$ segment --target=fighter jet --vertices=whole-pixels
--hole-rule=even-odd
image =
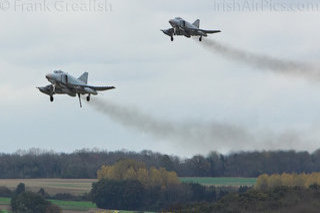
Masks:
[[[58,94],[66,94],[70,96],[75,97],[77,94],[79,98],[80,107],[82,107],[81,99],[80,96],[88,94],[86,98],[86,99],[89,103],[90,99],[90,95],[97,95],[98,91],[102,91],[106,90],[115,89],[115,87],[113,86],[95,86],[89,85],[87,84],[88,78],[88,73],[86,72],[82,74],[79,78],[76,78],[60,70],[55,70],[54,72],[46,75],[46,77],[51,84],[43,87],[37,87],[41,92],[45,94],[50,96],[50,101],[53,102],[54,100],[53,95]]]
[[[169,24],[173,27],[165,30],[161,30],[163,33],[171,37],[171,41],[175,40],[174,39],[173,36],[176,35],[181,35],[185,36],[189,38],[192,36],[199,36],[199,41],[202,41],[202,36],[207,37],[207,34],[218,33],[222,31],[218,30],[207,30],[201,29],[199,28],[200,22],[200,20],[198,19],[193,23],[192,24],[179,17],[176,17],[176,18],[169,20]]]

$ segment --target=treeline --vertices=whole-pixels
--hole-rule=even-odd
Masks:
[[[268,175],[264,174],[259,176],[255,185],[255,188],[259,190],[264,190],[275,189],[273,188],[284,186],[289,187],[293,187],[308,188],[313,185],[317,185],[320,186],[320,173],[315,173],[307,174],[303,173],[299,174],[290,174],[284,173],[280,175],[278,174]]]
[[[320,185],[312,185],[308,188],[294,187],[285,187],[287,186],[278,187],[265,191],[255,189],[251,189],[245,192],[230,193],[217,202],[211,202],[191,203],[177,207],[172,210],[174,212],[188,213],[195,212],[220,213],[231,212],[247,213],[258,212],[275,212],[273,213],[284,212],[297,213],[306,212],[313,213],[319,212],[320,202]]]
[[[112,180],[130,180],[137,181],[145,187],[151,187],[160,186],[161,189],[165,189],[177,185],[181,183],[176,173],[172,171],[168,171],[164,168],[158,168],[152,167],[148,169],[145,164],[145,163],[130,159],[125,159],[118,162],[112,166],[102,166],[100,170],[98,170],[97,175],[99,180],[105,179]]]
[[[161,188],[161,186],[145,186],[137,180],[114,180],[102,179],[95,183],[94,183],[91,191],[92,201],[94,203],[100,208],[105,209],[119,209],[126,210],[145,211],[168,212],[176,212],[174,210],[190,203],[196,203],[200,202],[215,203],[229,193],[237,191],[247,191],[249,187],[240,187],[239,189],[232,187],[224,187],[204,186],[199,184],[187,183],[182,183],[166,188]]]
[[[287,173],[308,173],[320,171],[320,150],[310,153],[306,152],[286,151],[239,152],[223,155],[216,152],[212,152],[206,156],[198,155],[186,159],[175,156],[171,156],[150,151],[135,152],[123,151],[110,152],[101,150],[79,150],[72,153],[58,153],[45,151],[37,149],[33,149],[26,151],[19,151],[15,153],[9,154],[4,153],[0,154],[0,178],[93,178],[97,178],[97,170],[103,165],[112,165],[122,159],[134,159],[145,163],[147,167],[164,168],[169,171],[175,171],[179,177],[211,177],[221,177],[225,176],[232,177],[257,177],[262,174]]]

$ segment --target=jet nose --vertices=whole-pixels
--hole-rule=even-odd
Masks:
[[[44,91],[43,87],[36,87],[39,91],[43,92]]]
[[[170,25],[172,25],[173,27],[174,23],[175,23],[173,19],[170,19],[169,21]]]
[[[46,93],[45,88],[43,87],[36,87],[40,92],[45,93]]]
[[[48,74],[45,76],[48,80],[52,78],[52,74]]]

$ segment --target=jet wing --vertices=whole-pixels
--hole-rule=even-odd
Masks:
[[[203,32],[206,33],[210,34],[222,32],[219,30],[208,30],[198,29],[198,30]]]
[[[115,89],[115,87],[113,86],[95,86],[84,84],[74,84],[70,85],[70,84],[68,85],[76,89],[83,88],[85,91],[85,87],[86,88],[92,89],[96,91],[101,91]]]
[[[102,91],[114,89],[116,88],[113,86],[98,86],[84,85],[84,87],[87,87],[93,89],[97,91]]]

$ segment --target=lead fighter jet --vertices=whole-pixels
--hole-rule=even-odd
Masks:
[[[171,41],[175,40],[173,38],[174,35],[181,35],[185,36],[189,38],[192,36],[199,36],[199,41],[202,41],[202,36],[207,37],[207,34],[218,33],[222,31],[218,30],[207,30],[201,29],[199,28],[200,22],[200,20],[198,19],[193,23],[192,24],[179,17],[169,20],[169,24],[173,27],[165,30],[161,30],[163,33],[171,37]]]
[[[58,94],[66,94],[70,96],[75,97],[77,94],[79,98],[80,107],[82,107],[80,95],[84,95],[88,94],[87,98],[87,101],[90,101],[90,96],[92,95],[96,95],[99,93],[96,91],[102,91],[106,90],[115,89],[115,87],[113,86],[96,86],[88,85],[87,83],[88,77],[88,73],[86,72],[82,74],[79,78],[76,78],[60,70],[57,70],[52,73],[46,75],[46,77],[51,84],[43,87],[37,87],[41,92],[45,94],[50,96],[50,101],[53,102],[54,98],[53,99],[53,95]]]

